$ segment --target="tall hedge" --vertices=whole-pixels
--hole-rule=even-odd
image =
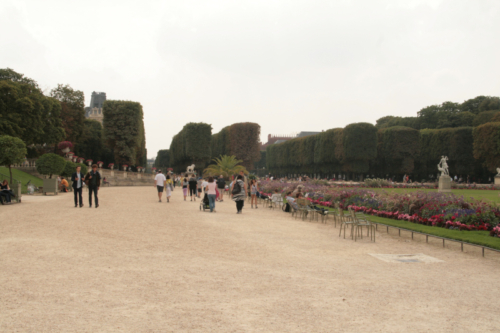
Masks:
[[[343,128],[334,128],[318,134],[315,136],[314,159],[314,163],[318,172],[330,174],[340,172],[342,169],[342,164],[344,160],[343,135]]]
[[[436,130],[422,130],[420,133],[420,145],[421,151],[418,164],[417,173],[423,178],[428,179],[429,175],[437,175],[438,171],[437,166],[442,156],[447,156],[449,160],[448,162],[450,175],[465,175],[474,173],[476,168],[476,164],[473,153],[473,131],[472,127],[460,127],[458,128],[448,128]]]
[[[155,167],[160,168],[169,168],[170,166],[170,151],[167,149],[162,149],[157,152],[157,155],[155,161]]]
[[[371,171],[379,176],[383,177],[388,174],[395,175],[411,174],[414,170],[414,164],[420,153],[420,132],[412,128],[399,126],[381,129],[378,131],[377,154],[377,158],[373,161]]]
[[[103,127],[105,139],[108,145],[114,152],[114,159],[117,164],[137,165],[144,164],[146,159],[145,136],[143,117],[143,110],[141,104],[137,102],[113,100],[106,100],[103,106]]]
[[[195,164],[197,170],[202,170],[211,158],[211,133],[212,129],[211,125],[204,123],[187,123],[178,134],[174,136],[170,148],[170,163],[176,172],[180,172],[185,171],[188,165]]]
[[[369,162],[377,157],[377,129],[373,124],[367,123],[355,123],[345,126],[343,133],[343,141],[345,158],[345,162],[343,166],[343,171],[354,173],[366,173],[369,169]]]
[[[218,133],[212,135],[212,141],[211,145],[212,153],[212,158],[216,158],[222,155],[233,155],[238,159],[243,161],[241,164],[250,170],[254,168],[254,163],[260,161],[260,125],[256,123],[236,123],[224,128]]]
[[[483,166],[487,168],[491,172],[495,172],[496,168],[500,167],[500,122],[490,122],[474,128],[473,133],[474,142],[473,149],[474,158],[482,161]]]

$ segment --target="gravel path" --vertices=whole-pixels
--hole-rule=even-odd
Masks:
[[[0,207],[0,332],[371,332],[499,332],[500,324],[497,319],[500,308],[499,261],[457,251],[378,233],[376,243],[339,238],[335,226],[296,220],[278,210],[252,209],[246,204],[242,215],[237,215],[234,203],[229,200],[217,204],[217,214],[199,212],[199,202],[183,202],[181,190],[176,189],[171,203],[158,203],[154,187],[106,187],[100,191],[100,208],[74,208],[72,194],[63,194],[53,197],[25,197],[22,204]],[[439,263],[387,263],[368,254],[406,254],[421,253],[444,261]]]

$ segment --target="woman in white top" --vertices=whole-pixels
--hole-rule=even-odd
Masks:
[[[208,183],[207,184],[205,188],[205,191],[207,194],[209,201],[210,212],[215,212],[216,189],[216,187],[217,185],[213,177],[209,177]]]

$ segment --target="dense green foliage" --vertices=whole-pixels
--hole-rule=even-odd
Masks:
[[[496,116],[497,120],[500,115],[500,110],[492,110],[490,111],[483,111],[477,114],[474,118],[473,122],[473,126],[476,127],[489,122],[492,122]]]
[[[75,90],[68,85],[58,84],[57,88],[52,89],[50,95],[59,101],[61,106],[61,113],[62,125],[65,131],[66,136],[65,140],[77,144],[74,146],[77,146],[84,129],[85,112],[84,109],[84,95],[83,91]]]
[[[173,137],[170,148],[170,163],[176,172],[180,172],[185,171],[187,166],[194,164],[196,165],[196,169],[203,169],[210,160],[211,156],[211,141],[212,137],[211,133],[212,129],[211,125],[204,123],[187,123],[180,132]]]
[[[27,152],[26,146],[22,140],[18,138],[13,137],[6,135],[2,135],[0,138],[0,165],[6,165],[9,169],[10,179],[10,183],[12,183],[12,175],[11,164],[19,164],[23,162]]]
[[[395,127],[386,128],[378,130],[377,158],[373,161],[371,171],[379,175],[389,174],[393,175],[409,174],[413,172],[415,161],[418,157],[420,152],[420,142],[419,144],[420,135],[419,131],[408,127],[397,126]]]
[[[82,156],[86,159],[91,159],[96,162],[99,161],[103,161],[105,164],[113,161],[108,158],[104,158],[104,152],[106,148],[104,144],[103,135],[103,130],[102,125],[98,121],[89,119],[85,119],[83,123],[83,130],[79,142],[74,149],[74,153],[78,156]]]
[[[43,185],[43,180],[37,177],[27,173],[18,169],[11,169],[13,181],[14,180],[21,182],[21,189],[23,194],[27,193],[27,183],[30,182],[36,186],[38,187],[42,187]],[[0,174],[6,175],[9,173],[9,169],[5,167],[0,166]],[[9,184],[13,184],[12,179]],[[0,181],[3,181],[2,177],[1,179],[0,177]]]
[[[66,177],[71,177],[71,176],[76,170],[76,168],[77,164],[71,161],[67,161],[63,170],[60,175]]]
[[[222,129],[219,133],[212,135],[211,149],[212,151],[212,157],[219,157],[223,155],[233,155],[238,159],[243,160],[242,165],[249,169],[253,169],[254,163],[260,161],[260,125],[255,123],[236,123]]]
[[[483,162],[483,166],[487,168],[491,172],[495,172],[496,168],[500,167],[500,122],[496,122],[492,123],[487,123],[474,128],[473,134],[474,142],[474,157]]]
[[[26,145],[37,144],[54,144],[64,139],[65,135],[61,120],[61,106],[59,102],[53,98],[44,96],[42,91],[34,81],[19,74],[10,69],[0,69],[0,135],[8,135],[22,139]]]
[[[343,133],[343,141],[345,158],[344,171],[354,173],[366,173],[369,169],[369,162],[377,156],[377,130],[374,125],[367,123],[355,123],[345,126]]]
[[[156,157],[155,164],[154,166],[157,168],[165,170],[165,169],[170,167],[170,151],[167,149],[162,149],[164,150],[159,150]]]
[[[42,155],[38,160],[36,164],[36,168],[39,173],[43,175],[48,175],[51,179],[53,175],[58,175],[62,173],[64,169],[66,164],[66,160],[62,157],[56,154],[50,153]]]
[[[126,164],[130,166],[145,165],[146,159],[145,140],[145,136],[142,107],[140,103],[128,101],[106,100],[103,106],[103,122],[105,141],[109,147],[114,151],[114,162],[117,164]]]

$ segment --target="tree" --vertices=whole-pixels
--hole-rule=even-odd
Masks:
[[[10,185],[13,181],[11,166],[13,164],[18,164],[23,162],[27,153],[26,145],[24,143],[21,139],[5,135],[0,136],[0,165],[4,165],[8,166],[9,170],[10,178]]]
[[[460,108],[462,112],[466,112],[464,111],[470,112],[474,114],[478,114],[480,112],[479,107],[483,101],[488,98],[485,96],[477,96],[477,97],[465,101],[461,104]]]
[[[103,130],[101,125],[98,121],[89,119],[85,119],[84,123],[83,130],[79,143],[75,146],[74,151],[77,156],[82,156],[89,159],[96,161],[102,160],[103,158],[104,143],[102,134]]]
[[[180,132],[173,137],[170,147],[170,165],[178,172],[185,170],[187,165],[194,164],[199,168],[203,169],[210,160],[211,156],[211,132],[212,128],[211,125],[204,123],[187,123]]]
[[[85,116],[84,105],[84,92],[77,90],[75,90],[68,85],[58,84],[58,86],[50,91],[50,95],[60,102],[61,108],[62,127],[64,128],[66,135],[66,140],[73,142],[77,145],[79,141],[83,131]]]
[[[48,175],[51,179],[53,174],[58,175],[62,173],[64,169],[66,164],[66,160],[62,157],[56,154],[49,153],[43,155],[37,160],[36,167],[38,172],[43,175]]]
[[[10,69],[0,69],[0,135],[9,135],[21,138],[27,145],[36,144],[54,144],[64,139],[64,130],[62,127],[60,119],[60,108],[52,98],[44,96],[35,81],[26,77],[22,74],[17,73]]]
[[[113,150],[115,163],[121,164],[134,165],[143,164],[145,157],[145,135],[143,119],[143,111],[140,103],[127,101],[108,100],[104,103],[103,110],[103,123],[105,140],[109,148]]]
[[[63,170],[60,175],[66,177],[71,177],[74,172],[76,171],[77,163],[75,163],[71,161],[67,161]]]
[[[483,111],[479,113],[474,117],[473,124],[474,127],[484,124],[488,122],[492,122],[495,116],[496,118],[500,114],[500,110],[492,110],[490,111]]]
[[[229,132],[230,136],[230,143],[231,155],[233,155],[237,158],[243,160],[242,165],[249,169],[253,169],[253,164],[260,159],[260,125],[253,123],[237,123],[230,126]]]
[[[369,169],[369,162],[377,157],[377,130],[374,125],[367,123],[355,123],[346,126],[343,131],[343,139],[345,158],[344,171],[358,174],[361,173],[366,173]]]
[[[373,164],[376,167],[374,171],[382,176],[389,174],[401,175],[411,173],[414,171],[414,160],[418,157],[420,150],[420,144],[419,139],[420,135],[420,131],[407,127],[398,126],[382,129],[378,131],[378,148],[377,157]]]
[[[216,176],[221,175],[226,179],[233,175],[237,174],[242,170],[246,175],[248,172],[244,166],[238,165],[244,161],[238,159],[234,156],[229,156],[225,155],[218,158],[213,159],[215,163],[208,166],[203,172],[205,176]]]
[[[500,122],[489,122],[474,128],[473,133],[473,153],[475,158],[483,162],[483,165],[491,172],[495,172],[496,168],[500,166]]]
[[[155,167],[158,168],[169,168],[170,166],[170,152],[168,149],[158,150],[157,155],[155,161]]]
[[[488,96],[483,100],[479,106],[479,112],[485,111],[496,110],[500,110],[500,98],[498,97],[494,97]]]

